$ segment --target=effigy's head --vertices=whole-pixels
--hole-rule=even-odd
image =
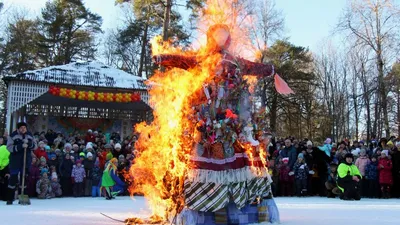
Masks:
[[[216,51],[225,50],[229,48],[231,41],[231,39],[230,30],[228,26],[224,24],[215,24],[210,27],[207,32],[207,47],[212,50]]]

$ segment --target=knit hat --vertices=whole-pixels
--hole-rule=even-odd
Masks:
[[[89,128],[88,133],[92,133],[92,130],[90,129]]]
[[[384,155],[389,156],[389,150],[382,150],[381,154],[386,154]]]
[[[93,157],[93,154],[90,152],[88,152],[86,156],[87,158],[92,157]]]
[[[331,138],[327,138],[324,143],[327,144],[331,144],[332,141]]]
[[[23,126],[27,127],[27,124],[24,122],[19,122],[17,125],[17,129],[21,128]]]
[[[78,164],[82,164],[82,160],[78,159],[78,161],[77,159],[75,163]]]
[[[387,142],[388,147],[389,146],[393,146],[394,145],[392,141],[388,141],[390,142]]]
[[[366,150],[365,149],[361,149],[360,152],[360,154],[363,154],[361,153],[366,154]]]
[[[56,154],[54,153],[49,153],[48,156],[49,160],[50,159],[54,158],[52,157],[56,158]]]
[[[52,172],[51,177],[51,179],[58,179],[57,173],[56,172]]]
[[[46,168],[42,168],[40,172],[41,175],[45,174],[43,173],[48,173],[48,169]]]
[[[46,151],[50,151],[51,150],[50,146],[46,145],[45,148]]]
[[[64,147],[65,148],[70,148],[71,150],[72,146],[70,143],[66,143]]]
[[[115,144],[114,148],[115,146],[115,149],[121,149],[122,148],[120,143],[116,143],[118,144]]]
[[[43,141],[39,141],[38,146],[44,145],[45,143]]]
[[[298,156],[298,158],[304,159],[304,157],[303,153],[299,153]]]
[[[71,147],[74,148],[79,148],[79,145],[77,144],[75,144]]]
[[[60,149],[56,149],[55,152],[56,153],[61,153],[61,150]]]
[[[89,141],[86,145],[86,149],[93,149],[93,144],[90,142]]]
[[[85,157],[85,154],[86,153],[82,152],[78,155],[81,157]]]
[[[119,159],[122,160],[120,159],[125,159],[124,155],[119,155],[118,159]]]
[[[287,157],[285,158],[284,159],[283,157],[282,162],[286,163],[284,162],[289,162],[289,158]]]
[[[106,160],[111,160],[113,157],[112,153],[108,153],[106,156]]]
[[[112,146],[109,144],[105,144],[104,147],[106,149],[112,149]]]
[[[307,141],[307,146],[312,146],[314,144],[310,141],[311,140]]]
[[[41,156],[43,157],[40,157],[40,162],[45,162],[46,164],[46,160],[47,161],[45,157]]]

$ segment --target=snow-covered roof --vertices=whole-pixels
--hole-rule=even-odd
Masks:
[[[64,84],[84,86],[107,87],[145,90],[147,89],[144,83],[145,79],[128,73],[127,72],[110,67],[100,62],[94,61],[90,61],[88,62],[76,62],[64,65],[52,66],[40,69],[27,71],[13,75],[6,76],[6,78],[12,79],[32,81],[43,82],[55,84]]]

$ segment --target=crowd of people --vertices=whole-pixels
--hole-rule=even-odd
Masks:
[[[332,144],[330,138],[327,138],[323,146],[317,146],[313,145],[312,141],[307,139],[299,141],[293,138],[288,138],[284,140],[278,140],[274,146],[270,148],[270,171],[273,181],[273,191],[275,196],[326,196],[332,198],[339,197],[344,200],[359,200],[363,197],[376,198],[400,198],[400,143],[394,136],[389,139],[383,138],[378,141],[372,140],[370,144],[366,145],[361,141],[355,141],[352,143],[346,140],[342,141],[337,144]]]
[[[27,124],[22,122],[18,124],[16,131],[6,137],[0,137],[0,198],[12,204],[20,183],[20,176],[23,166],[23,153],[27,149],[26,186],[26,192],[29,196],[44,199],[66,196],[80,197],[85,196],[99,197],[103,196],[107,199],[113,199],[117,195],[128,195],[127,188],[131,182],[127,175],[137,153],[133,145],[137,139],[136,135],[122,139],[117,132],[107,136],[100,131],[94,130],[88,130],[86,134],[81,135],[77,132],[66,137],[60,133],[56,133],[52,131],[31,134],[27,129]],[[273,139],[273,144],[269,149],[269,171],[273,180],[272,191],[275,196],[326,196],[330,198],[339,197],[344,200],[359,200],[363,197],[382,198],[400,197],[400,142],[393,137],[388,140],[384,138],[378,141],[372,141],[369,145],[356,141],[352,143],[346,140],[334,145],[329,137],[322,146],[315,146],[310,139],[300,140],[290,137],[285,139]]]
[[[18,124],[18,129],[7,137],[0,137],[0,199],[7,201],[7,204],[12,204],[17,190],[21,187],[19,180],[23,166],[23,158],[24,150],[27,149],[26,162],[26,173],[25,192],[31,197],[36,197],[40,199],[46,199],[65,196],[76,197],[90,196],[95,197],[103,196],[107,199],[113,199],[117,195],[128,195],[127,188],[130,182],[127,178],[131,164],[135,155],[134,143],[138,137],[134,135],[121,140],[119,133],[113,133],[109,138],[100,131],[88,130],[86,134],[75,133],[66,137],[60,133],[56,133],[52,131],[31,134],[27,129],[27,125],[23,122]]]

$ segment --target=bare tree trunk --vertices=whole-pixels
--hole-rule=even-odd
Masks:
[[[277,110],[278,104],[277,97],[277,93],[274,93],[272,99],[271,104],[270,121],[270,125],[272,132],[276,132],[277,124]]]
[[[167,41],[169,37],[169,31],[168,33],[169,27],[170,16],[172,5],[172,0],[167,0],[166,3],[166,5],[164,13],[163,30],[163,41]]]
[[[149,24],[148,26],[148,21],[146,21],[143,33],[142,39],[142,43],[140,57],[138,73],[139,76],[142,77],[143,69],[146,56],[146,50],[148,31]]]

